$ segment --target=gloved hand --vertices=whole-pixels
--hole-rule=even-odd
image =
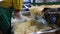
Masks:
[[[14,10],[14,14],[16,18],[20,19],[21,18],[20,11],[21,10]]]

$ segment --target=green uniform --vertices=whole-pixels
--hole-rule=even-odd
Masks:
[[[13,9],[11,8],[7,9],[9,8],[6,8],[0,7],[0,29],[4,32],[2,33],[7,34],[8,29],[10,28],[11,18]]]

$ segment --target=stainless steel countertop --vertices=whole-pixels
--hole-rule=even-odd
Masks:
[[[48,31],[43,31],[39,30],[41,31],[30,33],[33,34],[39,34],[48,33],[55,32],[60,29],[60,28],[55,28],[57,29],[53,29]]]

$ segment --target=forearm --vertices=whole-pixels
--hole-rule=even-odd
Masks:
[[[23,0],[13,0],[13,6],[15,10],[17,9],[18,10],[22,10]]]

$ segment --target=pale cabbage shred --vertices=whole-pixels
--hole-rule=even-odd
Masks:
[[[30,20],[29,20],[26,22],[22,22],[14,23],[14,34],[30,34],[30,33],[39,31],[41,29],[46,29],[46,26],[44,26],[36,21],[37,20],[32,19]],[[48,26],[48,28],[49,28],[49,27]]]

